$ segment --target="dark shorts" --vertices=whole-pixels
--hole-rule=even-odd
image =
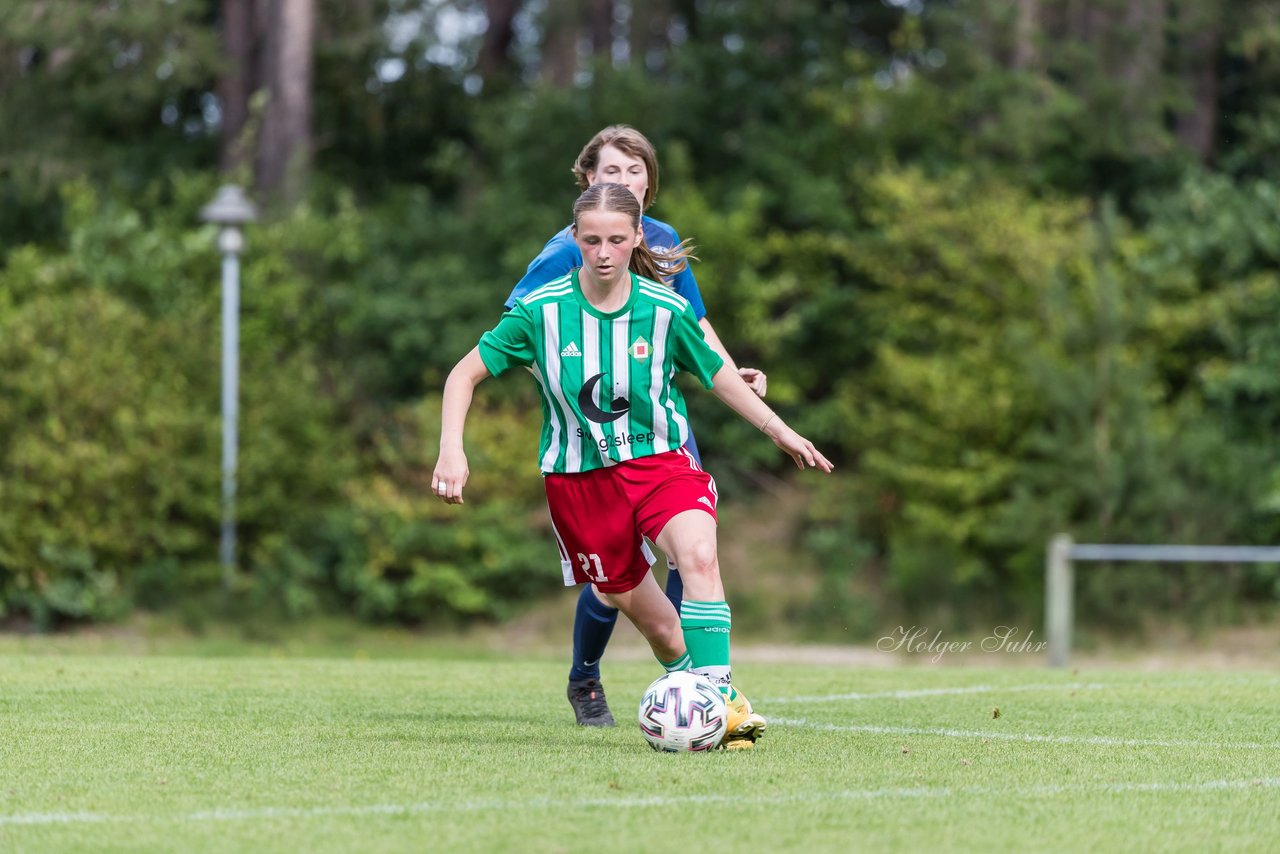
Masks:
[[[620,593],[636,588],[648,571],[653,558],[643,541],[644,536],[655,542],[667,522],[677,514],[696,508],[716,518],[717,495],[714,480],[700,467],[691,455],[683,449],[647,456],[583,473],[546,475],[544,481],[553,527],[560,549],[565,585],[593,583],[603,592]]]

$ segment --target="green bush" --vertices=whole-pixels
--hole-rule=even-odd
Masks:
[[[135,602],[155,607],[207,590],[218,582],[216,559],[220,513],[220,333],[217,261],[208,229],[194,228],[193,199],[203,197],[209,181],[179,180],[174,191],[185,200],[151,211],[122,206],[78,184],[67,187],[69,247],[64,251],[29,247],[13,252],[0,274],[0,446],[6,449],[0,468],[0,612],[29,614],[42,626],[64,619],[106,619],[124,614]],[[287,321],[258,322],[260,298],[246,279],[245,333],[242,340],[237,513],[245,602],[279,599],[298,585],[280,580],[276,559],[280,542],[297,539],[340,494],[342,485],[354,470],[355,442],[338,417],[341,400],[325,388],[327,373],[310,341],[293,337]],[[277,297],[271,308],[288,312],[288,302],[308,304],[294,277],[261,283]],[[280,257],[297,244],[261,248]]]
[[[209,405],[199,406],[202,391],[216,401],[216,387],[205,378],[211,375],[193,342],[201,340],[197,331],[177,322],[153,322],[114,296],[87,290],[73,295],[37,298],[0,317],[0,445],[8,449],[0,464],[0,559],[0,609],[30,613],[41,625],[59,617],[100,619],[118,616],[129,608],[139,569],[157,566],[175,556],[194,558],[212,544],[218,509],[216,421]]]
[[[374,444],[378,469],[348,485],[348,505],[332,514],[327,529],[335,548],[334,587],[366,618],[421,623],[507,616],[530,598],[560,587],[559,557],[550,528],[536,463],[539,410],[529,395],[516,393],[513,403],[494,399],[491,382],[479,390],[468,422],[467,453],[471,473],[461,506],[445,505],[430,489],[438,445],[440,416],[438,397],[400,412]],[[512,377],[498,382],[511,385],[524,379]]]

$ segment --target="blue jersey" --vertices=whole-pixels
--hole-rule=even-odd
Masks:
[[[534,290],[569,273],[572,269],[582,267],[583,259],[572,234],[572,226],[568,226],[550,239],[539,254],[529,265],[525,275],[515,286],[505,303],[507,310],[513,309],[516,300],[525,296]],[[677,232],[670,225],[645,215],[641,222],[647,246],[660,250],[674,249],[680,242]],[[671,279],[670,284],[675,292],[689,302],[696,319],[701,320],[706,313],[695,278],[688,265]]]

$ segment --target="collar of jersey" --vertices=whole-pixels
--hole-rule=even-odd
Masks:
[[[582,292],[579,278],[580,268],[575,268],[572,273],[573,292],[576,299],[584,310],[598,319],[608,320],[616,318],[631,310],[636,300],[639,290],[636,273],[629,271],[631,291],[627,300],[622,307],[612,312],[603,312],[591,305]]]

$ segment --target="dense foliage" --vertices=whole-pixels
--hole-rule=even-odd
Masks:
[[[537,404],[528,383],[515,376],[484,385],[468,426],[473,488],[461,513],[430,496],[441,382],[451,366],[497,317],[505,294],[546,238],[564,223],[575,192],[568,167],[582,142],[607,122],[637,125],[659,145],[664,171],[655,214],[698,242],[698,279],[717,330],[739,362],[768,369],[771,401],[839,463],[835,477],[794,479],[770,445],[707,396],[692,401],[704,457],[732,496],[801,496],[792,547],[813,599],[790,616],[863,634],[908,615],[1031,617],[1039,608],[1044,543],[1057,530],[1094,542],[1268,543],[1280,534],[1280,332],[1280,193],[1276,190],[1280,105],[1280,33],[1263,2],[1210,2],[1220,93],[1212,150],[1194,150],[1177,119],[1193,111],[1188,3],[1169,4],[1163,32],[1175,47],[1133,71],[1116,2],[1092,4],[1107,25],[1088,37],[1051,38],[1069,23],[1047,14],[1038,40],[1016,29],[1009,2],[745,2],[680,3],[666,47],[642,61],[595,61],[570,85],[549,85],[517,44],[511,66],[475,86],[477,44],[421,29],[408,43],[383,18],[408,4],[320,4],[314,170],[308,197],[250,227],[244,263],[238,573],[230,601],[235,609],[290,616],[337,608],[371,619],[429,623],[500,617],[558,585],[533,459]],[[218,594],[218,254],[197,213],[218,185],[216,3],[194,0],[95,14],[91,2],[31,7],[1,1],[4,126],[23,130],[0,138],[0,604],[0,614],[45,624],[210,601]],[[1090,573],[1085,612],[1119,626],[1139,608],[1182,607],[1224,618],[1280,600],[1280,572],[1268,567]],[[399,77],[377,71],[405,58]]]

